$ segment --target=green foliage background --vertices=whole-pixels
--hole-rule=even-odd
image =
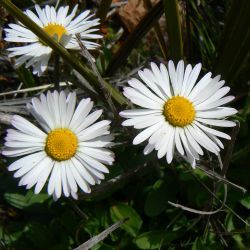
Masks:
[[[158,161],[154,153],[146,157],[142,155],[143,146],[130,146],[135,131],[122,129],[116,121],[113,129],[117,136],[116,140],[123,143],[114,148],[116,156],[116,164],[110,168],[110,173],[102,184],[94,188],[91,196],[80,193],[78,201],[62,198],[55,203],[44,191],[38,195],[18,187],[17,182],[5,168],[10,163],[10,159],[0,158],[0,249],[41,249],[62,250],[75,248],[95,235],[100,233],[114,223],[122,219],[127,219],[122,227],[91,249],[97,250],[134,249],[190,249],[194,250],[213,249],[250,249],[250,193],[228,184],[226,206],[222,206],[221,211],[211,215],[196,214],[171,206],[168,201],[181,204],[202,211],[211,211],[220,208],[225,194],[225,188],[220,178],[213,178],[201,169],[192,170],[189,166],[178,159],[168,166],[164,160]],[[230,142],[225,142],[225,154],[221,156],[224,163],[226,158],[230,161],[226,176],[228,180],[249,190],[250,185],[249,132],[249,27],[250,0],[164,0],[154,7],[139,23],[132,33],[125,32],[122,37],[118,37],[117,33],[122,24],[116,16],[111,18],[102,25],[107,31],[105,35],[101,52],[95,55],[98,68],[110,88],[115,88],[112,97],[119,110],[123,109],[125,101],[120,95],[121,88],[134,70],[142,66],[147,66],[150,61],[165,61],[169,59],[178,60],[183,57],[187,63],[203,62],[203,72],[211,71],[223,76],[236,98],[232,105],[240,111],[234,118],[239,121],[240,127],[232,154],[226,154],[230,148]],[[53,70],[49,71],[49,75],[39,79],[33,76],[29,70],[22,67],[15,71],[7,59],[5,47],[1,50],[0,91],[15,90],[21,80],[26,87],[35,87],[44,83],[50,83],[53,78]],[[74,54],[79,60],[79,66],[69,63],[84,76],[100,95],[97,79],[79,54]],[[208,167],[214,173],[222,174],[216,157],[207,154],[201,164]],[[99,8],[95,1],[79,1],[80,9],[90,8],[99,11],[99,16],[106,16],[105,8]],[[62,66],[61,81],[69,80],[79,85],[68,67]],[[33,6],[33,1],[27,0],[11,1],[22,9]],[[99,106],[103,106],[109,117],[109,108],[99,94],[93,97]],[[2,27],[14,19],[2,8],[3,17],[1,23]],[[165,13],[167,25],[157,27],[157,20]],[[4,140],[6,126],[0,125],[1,145]],[[60,4],[69,4],[73,6],[77,1],[60,1]],[[8,100],[1,99],[0,106],[4,107]],[[167,49],[164,54],[162,40],[158,37],[162,37]],[[102,1],[103,7],[112,1]],[[61,56],[66,52],[57,50]],[[0,0],[0,5],[4,6],[4,0]],[[24,96],[17,96],[19,101]],[[42,4],[46,1],[35,1]],[[227,130],[231,135],[234,131]],[[84,89],[86,96],[88,91]]]

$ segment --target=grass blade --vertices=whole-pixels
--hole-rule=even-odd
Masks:
[[[123,45],[120,48],[109,65],[106,71],[105,75],[112,75],[126,60],[132,50],[136,47],[143,37],[159,19],[163,13],[163,5],[161,0],[160,2],[153,7],[144,17],[133,31],[127,38]]]
[[[240,70],[244,64],[248,57],[249,53],[249,25],[250,21],[249,17],[250,7],[250,0],[234,0],[231,6],[225,25],[224,31],[221,39],[221,43],[218,51],[220,51],[218,56],[216,65],[215,70],[217,73],[221,73],[224,79],[230,82],[239,74]]]
[[[169,55],[172,60],[176,62],[183,58],[183,47],[181,30],[179,13],[177,0],[163,0],[166,19],[167,25],[167,30],[169,42],[169,47],[168,45],[169,51]]]
[[[43,42],[49,46],[69,64],[83,76],[87,81],[96,86],[98,91],[101,96],[103,91],[99,88],[99,83],[97,78],[91,70],[80,63],[77,57],[70,53],[62,46],[55,40],[53,39],[45,32],[35,23],[31,20],[18,8],[9,0],[0,0],[0,4],[4,7],[15,17],[41,39]],[[120,104],[125,104],[126,100],[121,94],[118,90],[111,86],[109,83],[105,81],[105,85],[114,100]]]

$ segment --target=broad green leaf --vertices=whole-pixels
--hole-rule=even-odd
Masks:
[[[32,222],[27,226],[26,237],[30,239],[30,240],[36,247],[36,249],[46,249],[50,248],[50,247],[54,241],[52,232],[48,229],[47,225],[35,222]]]
[[[164,237],[164,234],[167,232],[161,231],[149,231],[151,232],[147,232],[140,235],[135,239],[135,242],[138,248],[143,249],[158,249],[161,245],[163,241]]]
[[[235,226],[233,220],[233,215],[230,213],[228,213],[226,217],[225,222],[226,229],[230,232],[231,232],[235,230]],[[235,243],[236,243],[238,247],[237,249],[246,249],[246,247],[244,245],[242,236],[239,234],[234,234],[233,232],[232,237],[235,241]]]
[[[176,194],[177,189],[175,187],[175,182],[174,178],[170,173],[165,179],[159,180],[154,184],[153,189],[148,195],[145,202],[144,209],[146,215],[151,216],[156,216],[163,212],[168,206],[169,206],[168,201],[174,200],[174,198]]]
[[[91,250],[115,250],[115,247],[113,247],[107,244],[103,243],[99,243],[99,244],[91,248]]]
[[[163,244],[165,242],[170,242],[178,238],[179,233],[177,232],[168,232],[161,230],[158,231],[150,231],[142,234],[137,237],[136,236],[135,242],[137,246],[141,249],[156,249],[160,248]]]
[[[192,246],[192,249],[190,250],[203,250],[204,249],[204,245],[200,237],[197,237],[194,242]]]
[[[110,211],[111,217],[114,222],[124,219],[129,219],[120,227],[122,228],[127,232],[134,237],[137,235],[139,230],[140,230],[142,223],[142,221],[138,213],[130,206],[126,204],[122,203],[118,203],[110,208]]]
[[[40,194],[36,195],[30,190],[25,195],[17,193],[5,193],[4,196],[5,200],[11,205],[17,208],[22,209],[23,209],[32,205],[36,203],[42,203],[46,201],[50,197],[46,194]]]
[[[246,197],[240,200],[240,203],[245,207],[248,209],[250,209],[250,195],[247,195]]]

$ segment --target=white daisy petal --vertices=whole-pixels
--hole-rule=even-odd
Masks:
[[[75,129],[75,132],[78,133],[85,129],[86,128],[94,123],[101,115],[103,111],[102,110],[98,110],[94,112],[87,116],[78,128]]]
[[[204,107],[210,104],[215,102],[227,94],[230,90],[230,88],[228,87],[224,87],[220,89],[216,92],[216,93],[205,101],[197,105],[196,104],[196,109],[199,109],[200,107]]]
[[[47,190],[49,195],[52,195],[53,194],[55,189],[56,183],[58,176],[58,171],[59,165],[54,162],[54,164],[51,175],[49,179],[48,185],[48,189]]]
[[[186,81],[188,81],[188,85],[184,93],[185,96],[188,96],[191,91],[193,88],[193,87],[195,84],[201,70],[201,64],[199,63],[200,64],[196,64],[189,76],[188,80]]]
[[[35,194],[41,193],[40,192],[44,186],[49,176],[49,173],[50,175],[52,168],[53,170],[54,161],[53,161],[49,158],[46,159],[50,159],[50,163],[49,161],[44,168],[44,169],[41,173],[35,187]]]
[[[230,140],[231,138],[230,136],[224,133],[211,128],[205,126],[200,123],[195,121],[194,123],[203,130],[209,133],[210,134],[212,134],[216,136],[224,138]]]
[[[199,144],[208,150],[216,154],[220,151],[219,147],[209,138],[209,136],[198,127],[194,124],[191,125],[193,126],[188,126],[187,128]]]
[[[184,131],[187,138],[190,143],[194,149],[198,154],[202,155],[204,154],[201,148],[194,138],[193,137],[192,135],[186,127],[184,130]]]
[[[178,89],[177,76],[174,65],[173,61],[170,60],[168,64],[168,67],[169,75],[172,85],[174,95],[178,95]]]
[[[134,109],[132,110],[125,110],[119,113],[119,114],[121,117],[130,118],[138,117],[142,116],[146,115],[145,116],[153,114],[160,114],[163,112],[161,111],[146,109]]]
[[[154,94],[138,80],[134,78],[132,78],[132,79],[128,81],[128,84],[133,88],[137,90],[140,94],[144,95],[149,98],[161,104],[163,103],[163,100],[158,97]]]
[[[71,171],[73,175],[75,180],[81,189],[86,193],[90,193],[91,191],[89,185],[87,183],[81,176],[77,170],[76,166],[74,165],[79,163],[75,161],[75,158],[72,158],[71,161],[72,165],[71,163]]]
[[[165,65],[164,64],[160,64],[160,70],[162,75],[162,79],[164,79],[164,85],[162,87],[163,90],[167,96],[167,97],[171,98],[172,96],[171,85],[170,87],[169,76],[168,71]]]
[[[192,71],[192,67],[189,63],[186,67],[184,74],[184,76],[182,84],[181,91],[180,95],[183,96],[188,85],[188,80],[190,75]]]
[[[84,162],[83,158],[79,156],[78,156],[79,154],[76,156],[77,159],[79,157],[79,163],[77,164],[75,164],[75,166],[81,176],[85,181],[91,185],[94,185],[96,182],[92,175],[90,173],[85,167],[84,164],[81,163]]]
[[[35,5],[35,9],[36,13],[30,10],[23,11],[25,14],[51,37],[57,40],[63,46],[69,49],[81,49],[76,39],[75,34],[80,33],[82,42],[86,47],[88,49],[96,49],[100,45],[90,40],[103,38],[101,34],[95,34],[98,30],[99,20],[98,18],[92,19],[94,15],[92,15],[88,9],[75,18],[77,8],[77,4],[69,15],[68,14],[69,6],[61,7],[57,10],[52,6],[47,5],[42,9],[37,5]],[[25,27],[21,24],[9,24],[9,28],[5,28],[6,35],[5,40],[9,42],[18,43],[27,43],[29,44],[7,49],[10,51],[9,57],[17,57],[16,66],[18,67],[23,64],[27,67],[33,66],[33,74],[40,76],[46,71],[50,57],[51,57],[52,49],[43,42],[32,31]]]
[[[227,127],[231,127],[236,126],[236,123],[231,121],[223,120],[214,119],[210,119],[196,118],[196,120],[202,122],[203,124],[214,125],[212,126]]]
[[[233,108],[219,107],[221,108],[216,108],[212,110],[204,111],[197,111],[196,113],[196,117],[199,118],[215,118],[219,119],[220,118],[224,118],[233,115],[237,113],[237,110]]]
[[[71,170],[72,164],[70,161],[66,161],[64,162],[65,166],[66,173],[69,189],[70,187],[71,192],[74,191],[72,192],[76,193],[78,189],[77,187],[77,184]]]
[[[134,138],[133,143],[135,145],[139,144],[147,139],[158,129],[162,126],[163,122],[160,122],[156,124],[147,128],[141,132]]]
[[[147,155],[153,151],[154,149],[154,145],[149,143],[148,145],[147,143],[147,145],[144,149],[143,153],[146,155]]]
[[[204,90],[208,84],[212,81],[211,77],[212,73],[210,72],[208,73],[198,82],[189,95],[189,99],[193,101],[195,97],[199,94],[200,94],[200,92]]]
[[[156,84],[155,83],[156,81],[154,76],[150,70],[146,69],[143,71],[138,71],[138,74],[141,79],[145,82],[150,89],[161,98],[164,100],[165,98],[166,100],[166,96],[164,92],[160,90]]]
[[[178,151],[181,155],[184,155],[184,151],[181,141],[179,132],[179,128],[177,127],[176,126],[175,135],[175,141],[176,147]]]
[[[165,156],[168,163],[172,162],[175,148],[181,155],[195,167],[196,162],[203,153],[203,147],[218,156],[220,149],[219,147],[223,148],[223,144],[216,136],[227,139],[231,139],[228,135],[209,127],[210,125],[221,127],[230,127],[235,126],[235,122],[226,121],[225,118],[238,112],[232,108],[223,107],[221,106],[233,100],[234,96],[225,96],[231,88],[223,86],[225,82],[220,80],[220,75],[213,78],[210,71],[197,82],[201,69],[201,63],[195,65],[193,69],[191,65],[184,66],[184,61],[180,61],[175,69],[174,62],[170,60],[167,69],[165,65],[161,64],[159,69],[155,63],[151,63],[151,70],[147,69],[141,70],[137,73],[143,82],[133,79],[128,82],[130,87],[124,87],[124,95],[133,103],[144,108],[140,109],[127,110],[120,112],[120,116],[127,119],[121,124],[124,126],[132,126],[136,129],[144,129],[134,139],[132,143],[136,145],[148,140],[148,144],[144,149],[144,154],[148,154],[156,149],[158,158]]]
[[[102,110],[98,110],[92,113],[90,113],[94,103],[88,98],[82,100],[75,109],[76,93],[73,92],[66,95],[63,91],[59,93],[55,91],[52,93],[48,91],[46,95],[42,94],[39,98],[33,98],[31,103],[26,105],[43,130],[33,124],[20,116],[13,116],[12,123],[16,129],[8,129],[5,139],[5,145],[2,154],[8,157],[23,156],[11,164],[8,169],[10,171],[15,171],[14,178],[21,178],[18,185],[25,185],[27,190],[35,186],[35,193],[38,194],[45,185],[48,179],[47,190],[48,194],[52,196],[55,201],[63,195],[67,197],[72,196],[75,200],[77,197],[78,186],[85,192],[89,193],[91,191],[89,185],[99,184],[109,171],[106,165],[112,165],[114,161],[114,156],[113,152],[105,148],[113,146],[114,135],[110,135],[109,127],[110,121],[105,120],[97,122],[95,121],[102,115]],[[53,9],[47,7],[47,15],[50,10],[50,18],[54,19]]]
[[[23,132],[28,134],[29,135],[41,138],[42,139],[44,139],[46,135],[45,133],[31,123],[29,121],[18,115],[14,115],[12,119],[11,123],[14,127]]]

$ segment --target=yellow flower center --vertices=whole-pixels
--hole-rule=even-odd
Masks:
[[[67,160],[74,156],[77,150],[78,142],[76,135],[71,131],[68,129],[60,129],[62,128],[53,130],[48,134],[46,142],[45,150],[48,155],[52,158],[57,161],[62,161]]]
[[[54,37],[56,34],[57,38],[57,41],[60,41],[63,35],[67,34],[67,31],[64,26],[57,24],[51,23],[50,22],[47,26],[43,27],[43,29],[49,36]]]
[[[174,126],[183,127],[187,125],[192,123],[195,117],[195,110],[192,103],[187,99],[183,97],[179,96],[175,96],[168,100],[165,104],[163,113],[169,123]]]

